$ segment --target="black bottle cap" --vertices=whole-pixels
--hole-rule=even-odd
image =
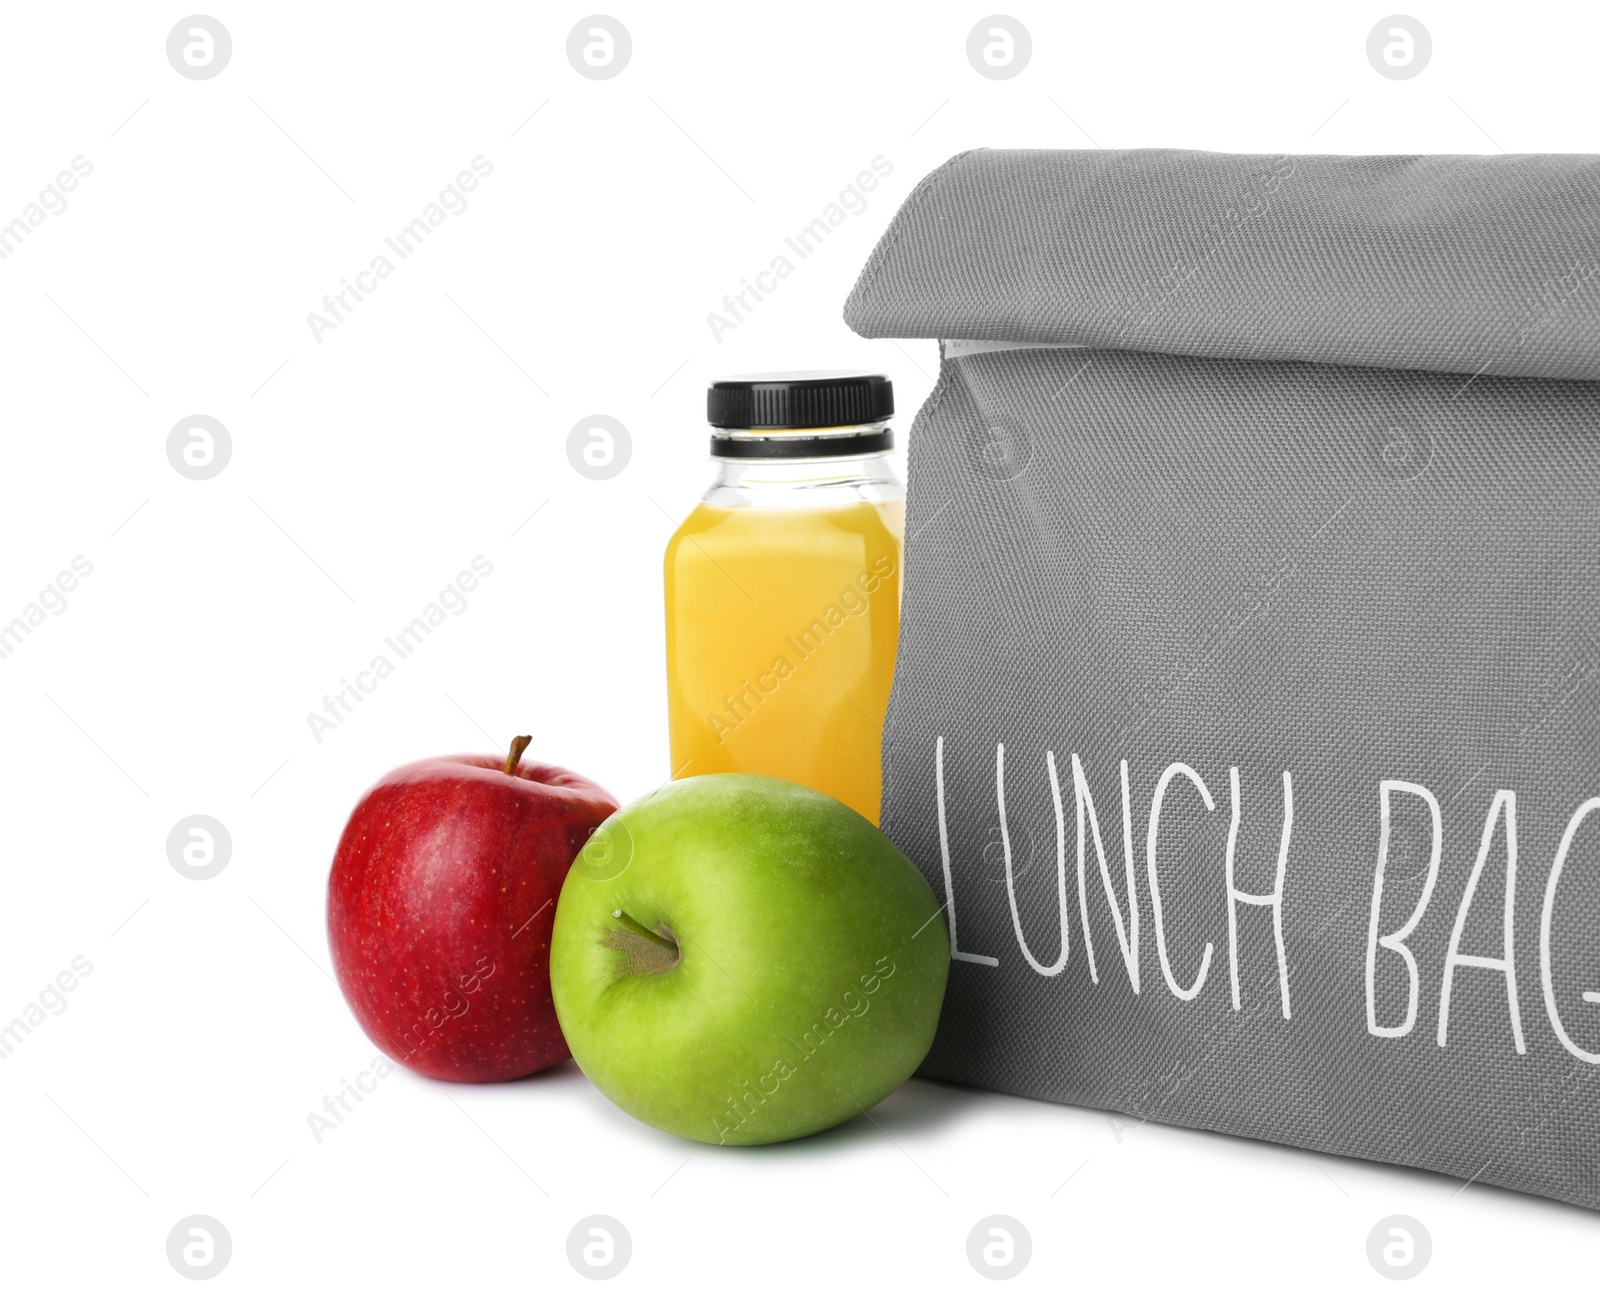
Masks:
[[[842,370],[838,371],[807,371],[744,375],[713,381],[707,392],[707,416],[712,428],[757,431],[775,431],[844,428],[881,422],[894,414],[892,382],[883,374]]]

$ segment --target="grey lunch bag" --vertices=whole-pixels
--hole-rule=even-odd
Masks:
[[[941,375],[912,427],[902,636],[884,742],[883,825],[944,899],[955,964],[926,1076],[1414,1167],[1600,1208],[1600,197],[1600,157],[1244,157],[1173,151],[978,151],[957,156],[917,186],[870,258],[845,312],[863,336],[941,339]]]

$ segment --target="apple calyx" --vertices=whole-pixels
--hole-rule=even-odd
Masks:
[[[612,916],[620,924],[619,928],[608,930],[602,938],[602,942],[622,954],[618,969],[621,978],[641,972],[663,973],[676,966],[681,959],[681,950],[669,929],[663,932],[650,929],[620,909],[612,910]]]
[[[531,743],[532,739],[531,735],[520,735],[513,738],[509,749],[509,753],[503,767],[503,773],[510,775],[514,774],[526,749]]]

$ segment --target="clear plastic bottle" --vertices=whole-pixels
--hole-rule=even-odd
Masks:
[[[881,790],[881,741],[898,640],[905,491],[890,463],[892,386],[883,375],[829,372],[758,375],[715,382],[707,394],[716,480],[669,542],[665,557],[667,672],[673,777],[735,771],[781,776],[831,794],[877,823]]]

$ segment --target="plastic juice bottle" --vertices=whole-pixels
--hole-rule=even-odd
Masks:
[[[707,393],[715,482],[674,535],[665,553],[667,674],[673,778],[716,772],[754,772],[786,778],[828,793],[877,823],[881,796],[881,743],[898,639],[905,493],[887,458],[892,446],[892,385],[883,375],[827,372],[759,375],[719,381]]]

